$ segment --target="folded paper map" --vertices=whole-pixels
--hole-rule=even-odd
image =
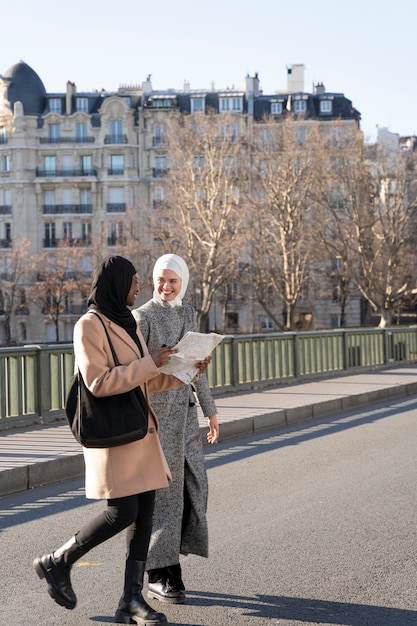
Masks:
[[[198,368],[196,367],[195,363],[209,356],[214,349],[226,336],[215,333],[210,333],[206,334],[197,332],[190,331],[173,347],[179,351],[171,356],[168,364],[160,368],[160,372],[167,374],[172,374],[186,384],[190,384],[192,380],[198,372]]]

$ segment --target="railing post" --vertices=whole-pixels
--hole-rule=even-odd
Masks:
[[[51,387],[50,382],[51,378],[49,354],[47,350],[42,350],[41,346],[37,346],[37,363],[38,365],[36,381],[36,409],[39,416],[42,417],[49,411],[51,404]]]

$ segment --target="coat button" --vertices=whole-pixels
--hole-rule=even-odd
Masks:
[[[150,433],[154,433],[155,431],[156,430],[152,427],[148,429],[149,434]]]

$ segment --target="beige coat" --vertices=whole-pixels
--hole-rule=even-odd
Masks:
[[[139,330],[137,331],[143,347],[144,357],[141,359],[138,347],[125,330],[102,315],[119,361],[122,366],[115,368],[109,344],[100,320],[94,314],[86,313],[77,322],[74,329],[74,348],[76,363],[87,386],[95,396],[104,396],[122,393],[140,385],[148,401],[148,392],[164,391],[182,385],[180,381],[174,377],[161,374],[150,355]],[[103,449],[83,448],[86,477],[86,497],[94,499],[109,499],[122,497],[168,486],[171,476],[158,436],[158,421],[150,406],[148,433],[143,439],[126,445]]]

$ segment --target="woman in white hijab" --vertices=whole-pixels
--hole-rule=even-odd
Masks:
[[[158,490],[156,496],[152,536],[147,559],[149,597],[168,603],[185,603],[186,599],[180,564],[180,555],[194,554],[208,557],[208,532],[206,515],[208,492],[207,477],[193,389],[191,385],[186,385],[173,390],[151,395],[151,402],[159,421],[159,437],[171,471],[173,479],[168,489]],[[150,352],[164,345],[173,346],[189,331],[197,330],[195,308],[183,301],[189,283],[189,270],[184,260],[176,254],[165,254],[156,261],[153,271],[153,298],[133,312]],[[218,440],[219,432],[216,407],[204,373],[194,384],[197,397],[202,410],[208,420],[209,430],[207,439],[211,444]]]

